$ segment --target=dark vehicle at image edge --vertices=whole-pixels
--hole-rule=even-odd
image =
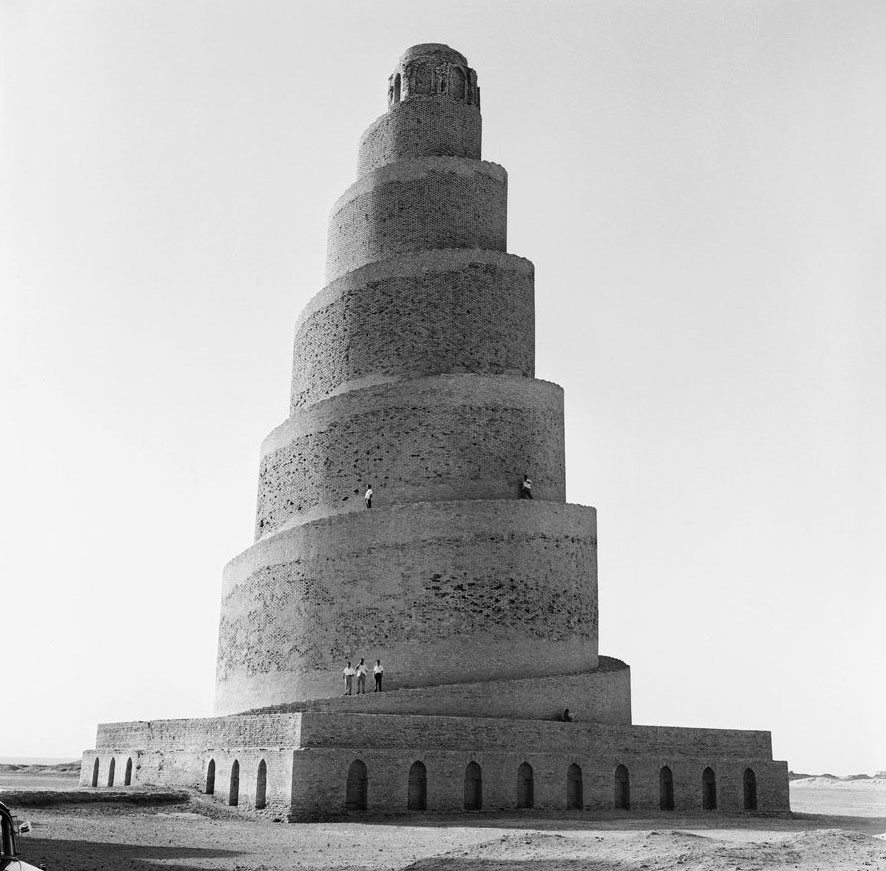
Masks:
[[[21,859],[17,846],[16,839],[18,835],[30,831],[30,822],[19,823],[7,806],[0,801],[0,871],[41,871],[38,867],[30,864]]]

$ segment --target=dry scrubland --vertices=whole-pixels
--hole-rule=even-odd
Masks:
[[[418,816],[330,823],[288,825],[249,818],[198,795],[169,794],[165,803],[153,797],[147,805],[124,803],[51,803],[61,789],[76,790],[75,775],[32,770],[0,772],[0,793],[33,823],[33,833],[22,838],[26,858],[53,871],[144,871],[164,868],[179,871],[282,871],[292,869],[449,871],[640,871],[754,871],[758,869],[792,869],[802,871],[886,871],[886,783],[886,779],[852,781],[812,777],[791,784],[792,817],[581,814],[538,817],[507,815],[444,818]]]

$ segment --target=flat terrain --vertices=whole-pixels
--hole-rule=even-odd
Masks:
[[[249,871],[409,869],[416,871],[636,871],[751,871],[766,869],[810,871],[886,871],[886,821],[886,780],[840,781],[812,778],[792,783],[792,817],[702,815],[698,816],[578,813],[542,818],[512,814],[472,818],[418,816],[345,823],[291,824],[254,820],[196,794],[175,804],[141,806],[108,803],[70,804],[20,807],[20,816],[30,818],[34,832],[21,838],[26,858],[53,871],[147,871],[151,869]],[[46,790],[45,780],[33,773],[0,773],[0,792]]]

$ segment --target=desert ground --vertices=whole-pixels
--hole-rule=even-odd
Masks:
[[[886,777],[853,781],[817,776],[791,782],[792,815],[707,815],[690,817],[661,814],[575,812],[546,816],[512,814],[480,815],[472,818],[417,815],[312,824],[289,824],[253,819],[195,793],[143,794],[144,805],[114,800],[76,803],[76,776],[68,771],[0,770],[0,797],[32,822],[32,833],[21,838],[24,858],[51,871],[142,871],[161,869],[180,871],[251,871],[408,869],[415,871],[622,871],[756,871],[760,869],[798,869],[802,871],[866,871],[886,868]]]

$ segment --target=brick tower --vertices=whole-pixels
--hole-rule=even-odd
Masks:
[[[218,658],[217,714],[340,694],[345,660],[383,661],[389,689],[582,673],[598,667],[594,509],[565,504],[563,393],[558,385],[534,379],[534,295],[532,263],[506,252],[507,174],[501,166],[480,160],[481,123],[477,77],[462,55],[444,45],[418,45],[404,54],[390,80],[388,112],[370,126],[360,141],[357,180],[335,203],[329,222],[326,287],[307,305],[296,326],[290,418],[269,435],[262,446],[255,545],[230,564],[225,573]],[[523,474],[532,479],[534,501],[520,499]],[[370,483],[375,491],[371,510],[365,509],[363,494]]]
[[[388,82],[388,109],[360,138],[357,179],[335,203],[329,222],[326,286],[307,304],[296,325],[290,415],[262,444],[254,544],[224,569],[214,718],[99,725],[96,751],[85,752],[80,782],[108,786],[124,768],[131,783],[183,784],[223,796],[230,804],[295,820],[363,811],[567,808],[787,810],[787,764],[773,761],[769,732],[632,726],[629,670],[625,662],[598,655],[595,509],[565,502],[563,391],[534,377],[534,272],[530,261],[506,252],[507,173],[481,158],[480,90],[464,56],[445,45],[424,43],[403,54]],[[343,697],[342,667],[361,658],[385,666],[384,691]],[[521,498],[524,474],[533,479],[532,499]],[[375,492],[370,509],[362,498],[368,486]],[[577,721],[561,721],[565,707]]]

